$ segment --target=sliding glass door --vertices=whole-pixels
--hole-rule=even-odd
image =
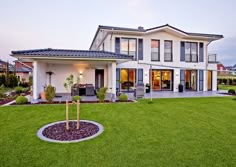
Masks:
[[[172,77],[173,79],[173,70],[165,70],[153,69],[151,73],[151,78],[152,90],[172,90],[173,81]]]
[[[130,91],[134,90],[131,88],[135,86],[136,78],[136,70],[134,69],[121,69],[120,77],[121,87],[121,91]]]
[[[185,73],[185,89],[188,90],[197,91],[197,70],[186,70]]]

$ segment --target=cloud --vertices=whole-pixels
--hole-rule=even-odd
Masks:
[[[218,60],[222,62],[223,64],[228,65],[232,65],[236,64],[236,37],[227,37],[223,39],[212,43],[209,47],[209,53],[213,53],[217,54],[217,56]]]

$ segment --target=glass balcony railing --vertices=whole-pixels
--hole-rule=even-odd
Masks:
[[[208,63],[218,63],[217,58],[217,54],[209,54],[208,57]]]

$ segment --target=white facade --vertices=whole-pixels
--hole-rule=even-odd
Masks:
[[[124,69],[143,69],[143,80],[144,84],[150,83],[150,77],[149,75],[150,65],[152,65],[152,69],[163,69],[167,70],[169,69],[173,70],[173,86],[172,90],[176,92],[178,91],[178,86],[180,83],[180,70],[197,70],[199,75],[199,70],[204,70],[204,74],[203,91],[209,91],[208,82],[208,71],[212,71],[212,86],[211,90],[217,90],[217,63],[208,64],[208,46],[212,40],[208,37],[200,36],[193,36],[187,35],[174,29],[172,29],[167,26],[159,30],[154,30],[150,32],[137,32],[121,30],[113,30],[112,33],[108,31],[104,34],[104,29],[101,34],[98,33],[99,38],[95,38],[94,42],[92,44],[90,49],[95,50],[102,50],[115,52],[115,38],[129,38],[136,39],[137,48],[138,48],[138,39],[143,39],[143,60],[135,60],[127,62],[117,65],[117,68]],[[204,57],[204,62],[186,62],[180,61],[180,45],[181,41],[190,42],[203,43]],[[160,61],[151,61],[151,39],[155,39],[160,41]],[[168,40],[172,41],[172,52],[173,54],[171,62],[164,62],[164,41]],[[199,80],[198,78],[197,91],[199,91]],[[138,56],[138,50],[136,48],[137,58]],[[199,55],[199,44],[198,46],[198,57]]]
[[[96,70],[104,70],[104,87],[108,87],[109,92],[115,94],[117,90],[122,91],[123,82],[118,78],[121,74],[120,70],[125,69],[132,69],[136,72],[128,75],[135,75],[135,81],[132,81],[133,87],[139,80],[140,74],[142,79],[142,83],[150,85],[153,77],[153,70],[159,71],[163,70],[171,72],[171,78],[169,84],[172,88],[167,90],[176,92],[180,89],[178,87],[181,82],[181,74],[187,75],[186,72],[190,70],[194,71],[195,77],[190,79],[196,80],[195,87],[196,87],[195,91],[209,91],[209,80],[211,80],[210,89],[214,91],[217,90],[217,63],[208,63],[208,45],[213,41],[224,37],[220,35],[202,34],[187,33],[167,25],[147,30],[118,28],[119,29],[104,27],[106,28],[99,27],[93,41],[89,51],[85,52],[93,52],[90,50],[99,50],[110,51],[105,53],[108,58],[100,57],[102,58],[94,57],[84,58],[85,55],[69,57],[66,54],[58,56],[46,55],[37,54],[39,50],[31,50],[35,54],[30,55],[28,50],[25,55],[23,50],[13,54],[14,57],[27,60],[27,62],[32,61],[33,63],[33,96],[35,100],[39,97],[40,93],[44,91],[44,86],[49,84],[49,76],[46,72],[50,71],[54,73],[51,77],[51,85],[56,88],[56,93],[67,93],[67,91],[64,87],[64,83],[67,77],[71,74],[75,77],[73,82],[76,82],[76,78],[80,77],[80,84],[96,84]],[[116,52],[116,44],[115,42],[117,38],[129,38],[136,39],[136,55],[137,59],[133,60],[128,56],[121,58],[114,57],[114,52]],[[181,42],[193,42],[197,43],[198,49],[197,48],[198,61],[200,53],[199,44],[203,44],[203,62],[190,62],[180,61],[181,55]],[[160,61],[151,61],[151,39],[159,40]],[[172,61],[167,63],[164,59],[164,41],[166,40],[172,41]],[[138,50],[139,46],[139,39],[143,40],[142,50],[143,58],[139,60],[139,54]],[[168,85],[168,83],[162,83],[163,79],[161,77],[161,91],[162,89],[162,85]],[[54,49],[44,49],[47,54]],[[64,52],[64,50],[57,49],[56,52]],[[121,54],[117,53],[116,56],[122,56]],[[207,74],[211,71],[211,77]],[[74,52],[81,52],[75,49]],[[199,75],[203,76],[201,80]],[[106,52],[98,52],[102,54]],[[142,73],[138,73],[141,69]]]

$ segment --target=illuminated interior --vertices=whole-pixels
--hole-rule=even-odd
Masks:
[[[212,90],[212,71],[208,71],[208,90]]]
[[[120,82],[121,80],[121,91],[130,91],[133,89],[131,88],[135,86],[136,75],[135,74],[135,69],[121,69]]]
[[[185,73],[185,89],[187,90],[191,90],[196,91],[197,89],[197,71],[195,70],[186,70]]]
[[[172,70],[152,70],[152,82],[151,80],[152,84],[152,89],[155,90],[172,90],[172,72],[173,74]]]

